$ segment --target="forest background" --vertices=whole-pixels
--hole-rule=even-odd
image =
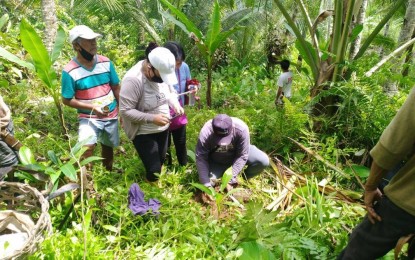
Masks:
[[[415,33],[415,0],[315,0],[259,1],[137,0],[1,1],[0,26],[0,93],[11,108],[17,137],[25,144],[21,164],[50,176],[48,183],[39,181],[26,171],[17,172],[20,179],[42,189],[51,185],[55,189],[70,181],[77,181],[81,164],[77,137],[77,116],[74,109],[63,107],[60,101],[60,76],[62,68],[75,55],[67,39],[68,29],[83,23],[104,36],[98,42],[98,52],[112,59],[120,77],[143,56],[146,45],[151,41],[161,44],[171,39],[183,45],[193,77],[202,82],[201,101],[197,106],[185,108],[189,119],[187,143],[191,162],[187,167],[164,167],[156,187],[143,182],[144,169],[132,145],[122,131],[121,144],[115,159],[116,167],[123,170],[123,174],[106,172],[97,162],[93,172],[94,188],[99,197],[84,198],[77,202],[75,193],[67,193],[58,199],[52,200],[49,212],[52,218],[53,230],[32,257],[36,259],[272,259],[332,259],[345,247],[349,233],[365,214],[362,204],[362,185],[367,177],[371,161],[368,153],[405,99],[414,82],[412,45]],[[222,191],[215,194],[215,205],[208,206],[195,202],[197,172],[194,162],[194,150],[200,128],[218,112],[241,118],[250,127],[252,144],[267,152],[273,163],[263,174],[249,181],[241,181],[243,188],[252,192],[248,203],[228,201],[229,195]],[[128,189],[134,182],[139,183],[147,198],[158,198],[162,204],[160,216],[133,216],[127,206]],[[294,75],[292,100],[286,100],[283,108],[275,108],[276,82],[281,71],[277,62],[289,58]],[[392,251],[384,259],[394,257]]]

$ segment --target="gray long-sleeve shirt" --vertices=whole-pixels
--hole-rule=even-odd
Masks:
[[[123,128],[127,136],[130,140],[134,139],[136,135],[143,134],[148,134],[161,132],[167,129],[170,125],[160,126],[152,123],[155,115],[158,114],[164,114],[170,117],[169,106],[176,107],[180,106],[177,97],[177,93],[172,86],[170,86],[164,83],[157,83],[149,81],[142,72],[143,61],[139,61],[136,65],[127,72],[123,79],[120,94],[120,105],[119,105],[121,116],[123,120]]]
[[[213,131],[212,124],[212,120],[207,121],[200,132],[196,148],[196,163],[199,175],[199,181],[206,186],[211,186],[209,178],[209,159],[217,163],[227,165],[232,165],[232,171],[233,177],[231,182],[235,182],[237,176],[242,170],[248,159],[250,143],[250,139],[248,126],[241,120],[232,116],[232,131],[229,137],[225,138],[216,135]],[[223,138],[230,141],[223,142]]]

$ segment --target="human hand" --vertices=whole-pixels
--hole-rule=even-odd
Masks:
[[[173,108],[175,112],[176,115],[180,115],[184,114],[184,110],[183,107],[182,107],[179,105],[178,105]]]
[[[369,221],[373,224],[375,224],[376,221],[381,221],[381,217],[377,214],[374,208],[374,203],[380,199],[382,195],[379,189],[375,189],[377,190],[370,191],[366,190],[364,194],[364,202],[368,216]]]
[[[156,114],[153,120],[153,123],[159,126],[163,126],[169,123],[170,121],[169,117],[167,115],[163,114]]]
[[[202,192],[201,197],[202,201],[207,204],[209,204],[213,202],[214,200],[212,196],[204,192]]]
[[[97,114],[98,118],[102,118],[103,117],[108,116],[109,112],[110,111],[103,111],[101,107],[93,107],[92,110],[95,114],[96,116]]]

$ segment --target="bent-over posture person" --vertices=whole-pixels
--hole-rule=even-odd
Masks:
[[[260,150],[255,146],[250,144],[250,136],[248,127],[241,119],[234,117],[230,117],[225,114],[219,114],[212,119],[205,123],[200,132],[196,148],[196,161],[200,183],[207,187],[213,186],[211,179],[217,179],[221,178],[226,170],[231,166],[233,176],[227,186],[228,191],[238,184],[237,177],[243,170],[243,177],[247,179],[251,178],[261,173],[265,168],[269,166],[269,159],[266,153]],[[212,199],[207,194],[203,193],[203,199],[208,201]]]
[[[168,137],[168,130],[170,123],[170,114],[169,105],[173,108],[176,114],[183,114],[184,110],[179,103],[177,94],[173,87],[178,82],[175,73],[175,66],[176,62],[173,54],[167,49],[150,43],[146,49],[146,58],[140,61],[129,70],[123,78],[120,96],[120,110],[123,121],[123,128],[127,136],[133,143],[146,170],[146,181],[153,182],[158,180],[157,174],[161,173],[162,166],[166,157]]]

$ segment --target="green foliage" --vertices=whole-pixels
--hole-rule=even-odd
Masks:
[[[241,249],[242,253],[240,257],[237,259],[243,260],[264,259],[270,260],[274,259],[278,259],[272,253],[272,252],[260,244],[254,241],[249,241],[251,242],[244,242],[239,245]]]
[[[328,90],[322,92],[311,104],[318,101],[321,97],[336,96],[335,106],[337,111],[335,115],[325,123],[323,132],[328,133],[336,133],[340,140],[344,140],[340,147],[356,147],[360,149],[373,147],[382,132],[396,112],[396,110],[402,103],[402,99],[398,96],[392,99],[386,96],[380,88],[376,86],[368,85],[356,79],[345,83],[335,84]]]
[[[101,160],[101,158],[93,156],[87,158],[81,161],[80,158],[87,148],[83,145],[87,142],[85,141],[76,144],[67,155],[71,159],[66,162],[62,162],[55,152],[50,150],[48,153],[49,161],[44,162],[40,163],[36,162],[35,157],[30,148],[24,146],[19,150],[19,154],[20,162],[24,167],[20,169],[20,172],[17,172],[15,176],[32,181],[38,181],[29,173],[32,171],[39,173],[43,173],[50,177],[50,181],[53,187],[52,191],[56,190],[60,181],[66,176],[69,180],[73,181],[77,181],[77,174],[78,170],[74,167],[78,166],[80,167],[94,161]]]
[[[226,30],[222,30],[221,25],[221,10],[218,0],[214,1],[214,6],[207,32],[204,35],[187,16],[171,4],[166,0],[161,0],[161,2],[169,8],[169,10],[175,14],[178,20],[166,13],[162,13],[164,17],[177,25],[188,34],[192,33],[194,41],[199,50],[200,55],[204,58],[207,66],[207,76],[206,103],[210,108],[212,99],[211,95],[212,85],[212,72],[215,61],[214,56],[217,49],[233,34],[240,29],[239,24],[245,17]]]
[[[358,165],[351,165],[350,167],[345,169],[345,172],[349,174],[350,175],[355,175],[359,177],[360,178],[366,179],[369,176],[370,170],[369,168],[364,166]]]
[[[288,228],[283,224],[278,224],[277,219],[277,212],[272,212],[268,213],[263,210],[261,205],[250,203],[247,208],[247,212],[241,223],[240,229],[240,234],[237,240],[242,242],[239,245],[243,251],[240,257],[248,257],[252,254],[264,255],[271,258],[262,258],[267,259],[327,259],[328,255],[328,251],[327,246],[315,239],[311,239],[305,234],[299,235],[295,229]]]
[[[59,112],[59,118],[62,126],[63,134],[67,132],[63,118],[62,107],[60,100],[60,87],[55,70],[52,65],[54,61],[58,58],[64,42],[65,34],[61,26],[58,30],[57,39],[50,57],[40,37],[32,26],[23,18],[20,25],[20,38],[25,49],[31,56],[34,67],[29,65],[15,56],[4,50],[0,49],[0,55],[4,58],[30,69],[33,69],[43,83],[44,89],[53,99],[56,107]]]
[[[309,116],[303,111],[301,102],[304,102],[293,97],[292,102],[287,99],[283,109],[277,109],[274,104],[276,92],[276,82],[267,78],[267,74],[264,67],[252,67],[248,68],[229,67],[220,71],[221,73],[214,74],[214,90],[217,94],[211,106],[219,112],[240,118],[247,123],[250,129],[252,143],[267,151],[288,152],[291,146],[290,142],[284,137],[288,136],[295,138],[301,134],[300,129],[307,124]],[[243,72],[238,72],[243,69]]]
[[[211,196],[215,199],[216,206],[217,208],[218,214],[219,216],[222,211],[222,209],[225,203],[226,203],[226,199],[234,193],[239,191],[242,189],[238,188],[235,188],[223,194],[227,185],[232,178],[232,167],[231,167],[226,170],[221,179],[220,188],[219,186],[219,191],[216,191],[213,187],[209,187],[209,188],[199,183],[192,183],[193,186],[199,189],[203,192]]]

